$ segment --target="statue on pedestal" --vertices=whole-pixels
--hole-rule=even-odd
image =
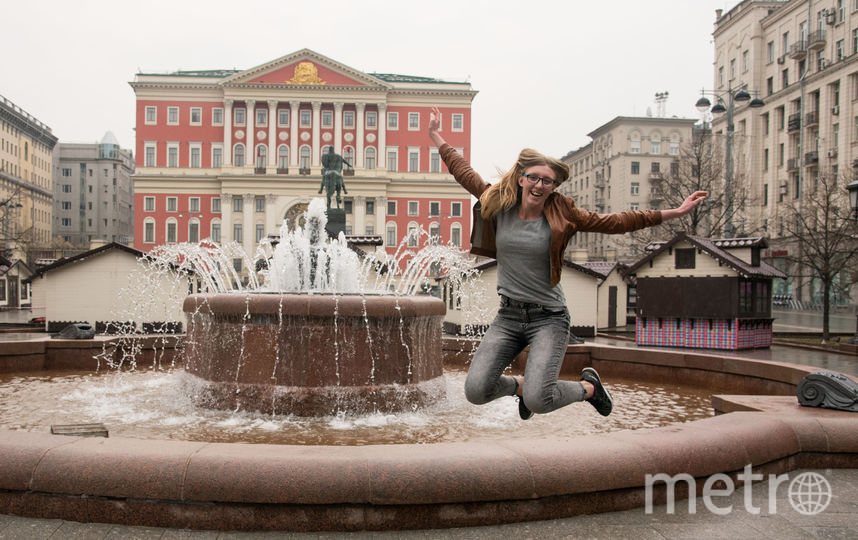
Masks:
[[[328,146],[328,152],[322,155],[322,182],[318,193],[326,192],[327,206],[328,211],[332,208],[332,195],[336,195],[335,199],[337,204],[337,208],[341,208],[342,200],[340,192],[347,194],[342,172],[344,163],[348,164],[343,157],[335,152],[333,146]]]

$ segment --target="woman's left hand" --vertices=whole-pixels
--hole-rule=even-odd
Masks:
[[[684,215],[688,213],[703,202],[703,200],[707,197],[708,193],[707,191],[696,191],[687,197],[679,208],[677,209],[680,213],[680,215]]]

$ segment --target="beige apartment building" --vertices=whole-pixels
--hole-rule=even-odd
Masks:
[[[578,206],[594,212],[607,213],[631,210],[663,209],[661,187],[666,177],[677,164],[681,146],[691,140],[694,119],[658,117],[628,117],[618,116],[587,135],[593,140],[588,144],[567,154],[561,159],[570,166],[570,179],[560,187],[559,191],[573,198]],[[635,259],[642,255],[643,247],[621,236],[584,232],[575,235],[567,248],[571,259],[573,251],[586,250],[588,260],[626,261]]]
[[[25,252],[30,248],[49,244],[51,239],[52,191],[52,153],[57,140],[49,127],[6,98],[0,95],[0,243],[2,254],[17,259],[25,259]]]
[[[770,249],[763,255],[770,257],[774,266],[792,276],[796,273],[785,258],[794,250],[785,227],[788,205],[799,203],[814,185],[814,179],[821,173],[843,177],[844,186],[850,181],[858,156],[858,0],[799,0],[777,1],[745,0],[726,13],[717,10],[714,34],[714,91],[724,96],[724,106],[730,106],[729,94],[743,88],[764,101],[763,107],[751,108],[748,101],[734,103],[734,162],[745,170],[739,179],[748,185],[752,201],[736,219],[747,221],[746,229],[770,238]],[[814,283],[804,286],[791,276],[786,282],[775,280],[775,294],[787,293],[804,302],[820,302],[818,286]],[[727,115],[716,115],[712,123],[713,134],[727,134]],[[843,206],[849,206],[844,190]]]

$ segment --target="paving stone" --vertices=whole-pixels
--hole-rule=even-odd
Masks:
[[[100,540],[106,538],[108,533],[116,526],[112,524],[92,523],[84,523],[69,521],[63,521],[52,537],[53,538],[65,540],[67,539],[74,540]]]
[[[60,520],[36,519],[25,518],[14,516],[9,516],[13,519],[7,521],[0,531],[0,539],[16,539],[38,540],[51,538],[55,531],[64,523]]]

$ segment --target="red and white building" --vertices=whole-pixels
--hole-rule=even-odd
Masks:
[[[392,251],[409,230],[420,227],[465,249],[469,249],[470,196],[450,177],[425,131],[433,104],[442,111],[442,133],[448,142],[470,158],[471,103],[476,93],[468,83],[447,82],[425,77],[361,72],[306,49],[244,71],[182,71],[166,74],[137,74],[131,85],[136,95],[136,150],[134,247],[145,252],[165,243],[211,239],[218,242],[237,241],[251,254],[262,237],[279,232],[282,221],[301,214],[312,197],[320,197],[322,155],[331,144],[354,168],[345,172],[346,234],[381,236],[387,249]]]

